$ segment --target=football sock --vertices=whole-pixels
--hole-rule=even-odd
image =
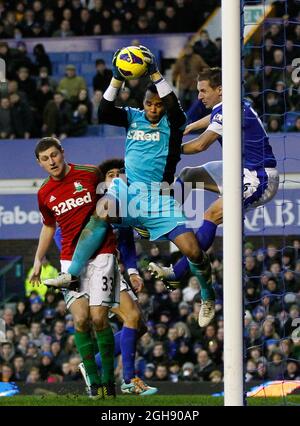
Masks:
[[[131,379],[135,377],[135,360],[136,348],[137,336],[138,332],[137,329],[130,328],[123,326],[122,330],[121,341],[121,348],[123,368],[123,376],[125,383],[130,383]]]
[[[195,275],[198,279],[200,284],[201,290],[201,296],[202,300],[215,300],[215,294],[214,290],[212,286],[211,274],[211,270],[210,263],[208,259],[204,258],[204,260],[201,264],[197,264],[190,261],[191,260],[187,261],[189,262],[190,269],[193,275]]]
[[[204,220],[202,225],[195,234],[200,246],[203,251],[207,251],[211,246],[212,245],[215,238],[217,228],[216,224],[210,221],[206,220]]]
[[[81,233],[75,251],[73,255],[72,262],[68,270],[68,271],[72,276],[79,277],[80,273],[94,253],[100,247],[104,240],[107,231],[108,225],[106,221],[102,219],[92,216],[87,224]]]
[[[203,251],[207,251],[213,243],[215,236],[217,228],[216,224],[208,220],[204,220],[202,225],[195,234],[200,246]],[[176,280],[180,280],[185,274],[189,268],[189,263],[187,257],[184,256],[180,259],[176,263],[173,268],[175,277]]]
[[[88,333],[84,332],[80,332],[76,331],[75,334],[75,342],[85,368],[88,377],[91,384],[96,384],[101,385],[101,379],[99,375],[96,363],[94,357],[94,349],[93,340],[89,332]]]
[[[96,332],[96,336],[98,344],[102,362],[102,383],[112,383],[115,381],[114,378],[114,336],[111,327],[109,327],[99,332]]]
[[[114,357],[117,357],[121,352],[120,339],[121,341],[122,330],[120,330],[120,331],[114,334]],[[98,348],[97,346],[97,351],[98,353],[95,355],[95,359],[98,369],[101,370],[102,368],[102,363],[101,356],[100,352],[98,352]]]

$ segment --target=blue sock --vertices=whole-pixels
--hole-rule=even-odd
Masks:
[[[137,329],[130,328],[123,326],[122,331],[121,340],[120,345],[121,343],[121,348],[123,368],[123,376],[125,383],[130,383],[130,380],[135,377],[135,360],[136,348],[137,336],[138,332]]]
[[[120,344],[122,332],[122,330],[120,330],[120,331],[114,334],[114,357],[117,357],[121,352],[121,348]],[[98,369],[101,370],[102,368],[102,362],[100,353],[99,352],[95,355],[95,359]]]
[[[207,251],[213,243],[217,229],[217,225],[207,220],[204,220],[202,225],[195,234],[200,246],[203,251]],[[188,260],[184,255],[173,267],[175,278],[176,280],[180,280],[189,270],[190,268]]]
[[[188,260],[186,256],[184,256],[180,259],[179,259],[173,267],[175,278],[176,280],[180,280],[189,270],[189,265]]]
[[[72,262],[68,270],[71,275],[78,277],[88,261],[99,247],[101,246],[105,238],[108,226],[107,222],[100,218],[96,218],[92,216],[87,224],[81,233],[75,251],[73,255]]]
[[[202,250],[207,251],[211,246],[215,238],[217,228],[216,224],[210,221],[206,220],[204,220],[202,225],[198,230],[196,233],[196,237]]]

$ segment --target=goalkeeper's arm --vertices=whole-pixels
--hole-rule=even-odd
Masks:
[[[126,111],[122,108],[116,107],[114,103],[120,89],[123,83],[124,82],[112,77],[110,84],[104,93],[103,97],[100,102],[99,108],[98,109],[98,113],[99,123],[103,123],[123,127],[128,127],[128,122],[127,115]]]
[[[186,122],[186,116],[175,94],[170,86],[159,71],[155,56],[153,54],[149,49],[144,46],[140,46],[141,49],[144,55],[145,60],[148,64],[148,73],[150,76],[150,78],[155,85],[157,89],[159,97],[161,98],[165,107],[170,123],[174,126],[178,128],[182,127]]]

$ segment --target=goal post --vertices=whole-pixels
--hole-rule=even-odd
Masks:
[[[243,248],[243,220],[242,197],[242,146],[241,139],[242,135],[241,80],[241,48],[242,44],[241,27],[241,0],[222,0],[222,69],[223,111],[223,227],[224,306],[224,406],[244,406],[243,337]]]

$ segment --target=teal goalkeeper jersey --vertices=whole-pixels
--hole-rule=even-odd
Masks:
[[[148,185],[154,182],[161,182],[165,180],[165,175],[167,170],[172,168],[172,162],[177,164],[180,158],[180,152],[181,138],[179,134],[177,141],[174,134],[171,141],[171,127],[165,114],[158,123],[154,125],[149,122],[145,116],[145,112],[134,108],[125,108],[128,119],[128,124],[127,135],[125,145],[125,166],[127,179],[129,184],[136,182],[142,182]]]
[[[125,146],[125,170],[127,178],[129,184],[140,182],[149,186],[154,182],[158,183],[165,182],[169,184],[173,183],[176,166],[180,159],[182,139],[186,121],[186,117],[173,91],[163,99],[166,108],[166,112],[157,124],[153,124],[147,119],[143,110],[129,107],[121,108],[115,107],[113,103],[103,98],[100,104],[99,111],[99,116],[100,122],[125,127],[127,132]]]

